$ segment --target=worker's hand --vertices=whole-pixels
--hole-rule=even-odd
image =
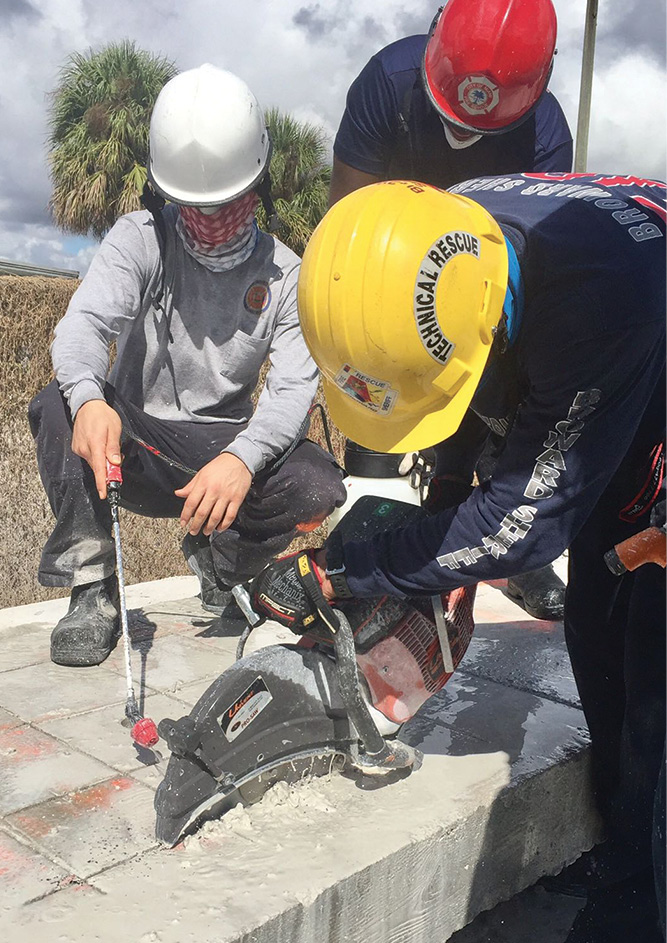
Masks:
[[[252,475],[244,463],[232,453],[222,453],[203,467],[184,488],[175,491],[176,497],[186,498],[180,518],[181,525],[188,530],[191,535],[197,535],[202,529],[205,536],[210,536],[214,530],[224,531],[233,523],[252,483]]]
[[[119,414],[103,400],[90,400],[80,407],[75,417],[71,447],[73,452],[82,458],[90,465],[95,477],[95,481],[99,496],[104,500],[107,496],[106,473],[106,460],[115,465],[120,465],[122,461],[120,443],[122,424]]]
[[[277,621],[299,635],[313,628],[321,629],[323,625],[320,617],[322,609],[322,580],[324,573],[315,561],[316,551],[309,549],[277,559],[266,567],[250,582],[249,591],[252,606],[256,614]]]

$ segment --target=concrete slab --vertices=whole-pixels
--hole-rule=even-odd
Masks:
[[[173,697],[182,702],[185,708],[183,713],[189,713],[191,709],[211,684],[213,679],[209,677],[189,684],[178,687],[173,693]],[[223,653],[217,657],[215,663],[217,672],[216,679],[227,667],[233,663],[234,659],[232,655],[227,653]]]
[[[84,878],[145,851],[155,845],[154,830],[153,792],[130,777],[117,776],[94,785],[36,805],[7,817],[8,826],[45,854],[63,862],[80,878]]]
[[[46,915],[46,919],[52,921],[54,926],[74,913],[86,899],[104,897],[99,890],[77,879],[73,879],[61,889],[29,903],[31,913],[38,913],[43,906]],[[22,914],[27,912],[27,907],[19,910],[6,909],[0,918],[0,931],[4,943],[26,943],[25,929],[22,923]],[[96,927],[85,943],[95,938],[101,939],[100,934],[105,928]],[[51,943],[71,943],[66,939],[59,940],[54,936],[50,936]],[[49,939],[47,925],[43,929],[45,939]]]
[[[11,670],[49,661],[50,657],[50,639],[51,625],[39,622],[18,626],[12,626],[3,631],[0,637],[0,672]]]
[[[0,707],[0,732],[8,730],[21,724],[21,719],[16,715]]]
[[[71,877],[67,871],[20,842],[0,828],[0,925],[3,919],[3,913],[9,915],[9,902],[14,908],[59,889]]]
[[[117,920],[133,927],[136,939],[156,939],[164,943],[306,943],[325,938],[331,943],[382,943],[389,940],[432,943],[436,926],[443,940],[470,920],[473,907],[485,907],[499,891],[510,897],[519,873],[528,884],[545,869],[556,869],[568,855],[561,840],[586,842],[591,834],[579,801],[587,767],[581,756],[570,761],[569,777],[558,777],[558,766],[542,765],[529,782],[539,793],[526,803],[526,787],[514,788],[510,763],[502,752],[456,756],[429,754],[420,773],[378,789],[360,789],[357,781],[338,776],[288,787],[281,783],[254,807],[234,810],[220,822],[210,823],[176,851],[155,850],[89,878],[107,897],[87,900],[67,920],[54,920],[55,899],[23,909],[20,923],[34,940],[47,939],[43,927],[72,941],[85,940],[90,928],[104,922],[111,941]],[[136,889],[149,886],[160,907],[150,907]],[[562,820],[563,830],[554,837],[554,817]]]
[[[124,725],[124,705],[115,705],[99,710],[56,720],[46,721],[39,724],[39,728],[80,751],[100,760],[114,769],[124,773],[155,764],[157,760],[156,753],[152,750],[141,748],[131,741],[129,726]],[[140,706],[145,716],[153,718],[157,724],[164,717],[179,717],[188,712],[188,705],[182,701],[159,694],[148,696]],[[159,743],[155,749],[160,749]]]
[[[124,703],[126,698],[126,686],[123,678],[111,671],[98,667],[72,669],[55,665],[51,662],[3,672],[0,685],[0,706],[20,716],[23,720],[37,723],[86,711],[116,703]]]
[[[128,586],[126,595],[128,608],[144,608],[150,605],[155,605],[165,600],[180,599],[195,596],[199,590],[199,582],[195,576],[179,576],[165,579],[145,582]],[[28,624],[34,622],[43,622],[53,625],[64,615],[68,608],[69,592],[67,588],[63,588],[63,598],[39,602],[21,606],[0,609],[0,631],[12,626]]]
[[[103,667],[89,670],[103,693],[87,708],[87,693],[72,694],[74,717],[54,713],[59,701],[43,697],[36,720],[41,727],[129,772],[11,814],[4,825],[18,838],[92,886],[76,896],[70,888],[56,891],[13,912],[11,940],[114,943],[128,934],[139,943],[304,943],[322,939],[332,943],[442,943],[479,913],[574,859],[599,837],[599,824],[590,804],[587,737],[556,656],[563,651],[559,627],[531,620],[495,586],[481,586],[477,608],[478,636],[462,669],[403,732],[426,753],[422,771],[391,783],[335,775],[290,787],[279,783],[257,806],[236,809],[171,852],[153,847],[153,791],[161,780],[168,757],[153,766],[130,765],[117,705],[125,702],[120,651]],[[192,597],[175,604],[163,596],[159,602],[144,600],[144,613],[137,613],[137,676],[141,679],[141,652],[145,653],[148,713],[184,713],[233,659],[237,634],[203,612]],[[24,694],[0,692],[0,710],[32,713],[31,695],[55,685],[87,688],[89,673],[63,669],[65,676],[34,673],[47,664],[5,671],[3,681],[23,674]],[[294,641],[290,632],[265,625],[249,639],[248,651],[277,640]],[[109,701],[102,678],[120,681],[121,698]],[[491,652],[504,646],[512,652],[509,666]]]
[[[170,755],[168,750],[160,749],[159,743],[156,749],[159,758],[157,763],[139,768],[134,770],[128,775],[145,785],[155,792],[160,783],[164,777]]]
[[[452,755],[464,753],[502,750],[513,765],[513,776],[527,775],[544,762],[554,762],[583,752],[589,744],[588,732],[582,712],[567,705],[463,672],[458,672],[441,692],[433,696],[426,702],[416,718],[408,722],[401,731],[401,739],[424,750],[419,740],[425,728],[429,730],[429,751]],[[437,727],[442,729],[442,742],[436,747]],[[459,734],[457,742],[452,742],[450,732]],[[431,730],[429,722],[435,725]]]
[[[506,620],[502,622],[484,622],[478,615],[472,640],[460,667],[467,672],[526,691],[551,698],[576,707],[580,704],[565,642],[562,623],[541,621],[528,617],[518,620]]]
[[[45,799],[103,780],[113,773],[109,767],[26,725],[21,725],[0,731],[0,815],[4,815],[37,803]]]

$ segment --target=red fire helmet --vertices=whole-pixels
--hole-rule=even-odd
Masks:
[[[536,105],[547,86],[555,50],[557,27],[556,14],[551,0],[449,0],[432,28],[425,52],[422,70],[424,85],[433,105],[443,118],[455,126],[479,134],[502,133],[521,123]]]

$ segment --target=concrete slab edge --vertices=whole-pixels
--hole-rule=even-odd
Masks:
[[[581,803],[581,797],[589,788],[589,749],[505,789],[490,809],[481,807],[454,829],[437,831],[423,840],[416,840],[378,862],[334,884],[312,900],[303,901],[259,926],[221,939],[218,943],[310,943],[317,938],[332,943],[432,943],[445,940],[472,921],[475,917],[535,883],[543,875],[556,873],[601,839],[600,822],[588,803]]]

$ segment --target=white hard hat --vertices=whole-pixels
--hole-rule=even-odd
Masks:
[[[150,127],[150,153],[148,175],[156,190],[169,201],[186,205],[219,205],[235,199],[255,187],[264,175],[269,163],[271,148],[269,136],[261,109],[255,97],[243,81],[231,73],[208,63],[184,72],[168,81],[159,94],[152,113]]]

